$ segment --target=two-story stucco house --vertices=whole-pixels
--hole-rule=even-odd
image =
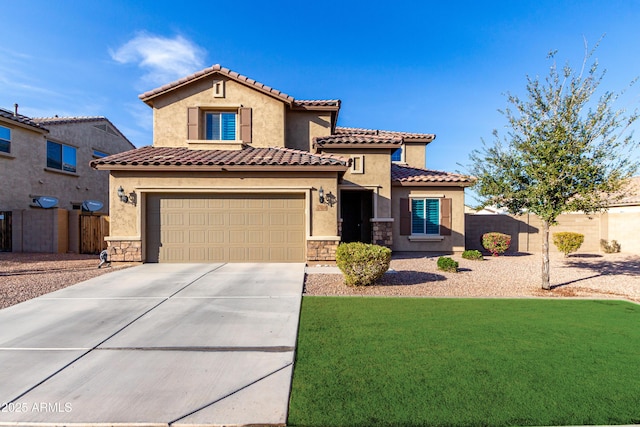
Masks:
[[[17,108],[13,111],[0,109],[0,179],[4,186],[0,194],[0,251],[29,252],[65,252],[77,249],[79,232],[77,228],[78,215],[88,203],[99,202],[104,205],[100,212],[108,213],[109,176],[107,172],[94,170],[89,164],[91,160],[135,148],[127,138],[105,117],[72,117],[32,118],[19,114]],[[41,200],[47,200],[47,204],[41,204]]]
[[[464,250],[464,188],[472,183],[470,177],[425,169],[426,146],[435,139],[435,135],[338,127],[337,120],[341,104],[339,100],[300,100],[218,65],[206,69],[141,95],[141,99],[154,110],[154,145],[95,160],[92,167],[110,171],[111,189],[122,189],[120,198],[113,190],[111,196],[111,234],[108,238],[112,259],[154,262],[299,262],[335,259],[335,251],[340,241],[361,241],[385,245],[399,251],[453,252]]]

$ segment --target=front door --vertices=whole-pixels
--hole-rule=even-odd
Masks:
[[[371,243],[371,225],[370,220],[373,215],[372,191],[364,191],[358,190],[354,191],[346,190],[342,190],[340,202],[341,204],[342,230],[342,242],[356,242]]]

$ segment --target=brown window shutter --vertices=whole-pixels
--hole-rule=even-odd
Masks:
[[[440,235],[447,236],[451,235],[452,219],[452,199],[445,198],[440,201],[441,216],[440,225]]]
[[[187,123],[188,129],[188,133],[187,140],[200,140],[199,123],[200,115],[199,108],[195,107],[188,107],[188,119]]]
[[[410,204],[410,200],[405,198],[400,198],[400,235],[411,235],[411,217]]]
[[[252,142],[252,108],[239,108],[240,138],[243,142],[248,143]]]

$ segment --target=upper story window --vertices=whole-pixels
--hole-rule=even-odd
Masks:
[[[392,152],[391,157],[392,162],[402,162],[403,160],[403,148],[401,147],[396,149]]]
[[[236,113],[208,112],[205,115],[206,128],[205,131],[205,140],[236,140]]]
[[[0,152],[10,153],[11,137],[11,129],[3,126],[0,126]]]
[[[414,198],[411,201],[411,234],[414,235],[418,234],[435,235],[440,235],[440,199]]]
[[[94,149],[93,152],[92,156],[95,158],[101,158],[106,157],[110,154],[108,154],[99,150]]]
[[[50,168],[75,173],[77,164],[76,156],[77,148],[51,141],[47,141],[47,167]]]

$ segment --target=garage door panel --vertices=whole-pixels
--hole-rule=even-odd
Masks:
[[[233,226],[244,225],[245,225],[246,221],[246,218],[243,212],[234,212],[229,214],[229,225]]]
[[[267,194],[163,194],[150,196],[147,201],[147,259],[152,261],[171,262],[300,262],[305,260],[306,239],[304,206],[304,195]]]
[[[246,216],[246,224],[249,226],[262,226],[265,224],[264,217],[265,213],[259,212],[261,213],[248,213]]]

